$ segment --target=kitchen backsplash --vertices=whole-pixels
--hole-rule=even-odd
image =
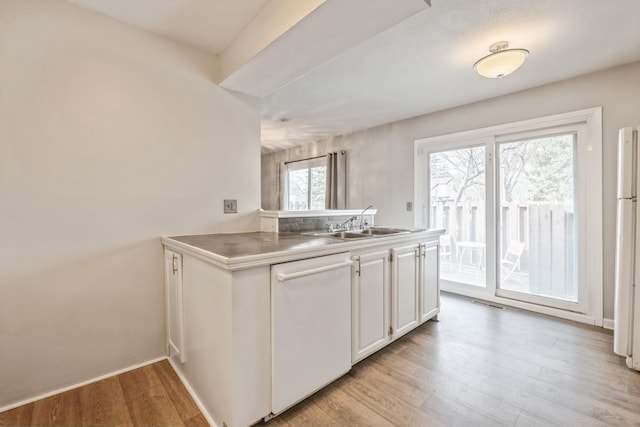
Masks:
[[[320,230],[325,230],[328,223],[336,226],[343,223],[353,216],[358,216],[354,223],[356,227],[360,226],[362,209],[357,210],[295,211],[260,211],[261,223],[261,231],[292,232],[302,232]],[[369,210],[365,213],[364,218],[370,226],[374,224],[375,210]]]

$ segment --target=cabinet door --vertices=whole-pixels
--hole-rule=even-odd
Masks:
[[[178,356],[181,363],[185,363],[186,359],[184,349],[183,312],[182,258],[181,254],[165,249],[165,271],[166,311],[166,329],[167,351],[167,356]]]
[[[419,325],[419,246],[415,245],[391,249],[392,262],[392,340],[408,332]]]
[[[385,346],[390,340],[389,328],[390,324],[390,310],[389,265],[389,251],[385,250],[360,256],[354,257],[352,285],[352,363],[356,362]]]
[[[439,255],[437,241],[430,243],[421,244],[420,253],[421,257],[420,264],[420,324],[432,318],[438,314],[440,305],[439,298]]]

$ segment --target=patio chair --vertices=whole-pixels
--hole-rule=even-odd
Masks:
[[[501,262],[501,267],[507,270],[509,272],[501,279],[501,283],[507,282],[506,281],[516,269],[520,270],[520,259],[525,248],[525,244],[526,243],[514,240],[511,240],[508,247],[506,252]]]

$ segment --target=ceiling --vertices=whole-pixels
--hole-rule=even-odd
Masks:
[[[122,22],[157,33],[217,55],[223,51],[239,33],[258,13],[270,0],[67,0],[67,1],[104,14]]]
[[[222,69],[233,55],[237,60],[222,78],[221,86],[261,98],[263,151],[276,150],[506,94],[546,84],[622,64],[640,60],[640,0],[490,0],[303,0],[68,0],[125,22],[200,48],[220,57]],[[517,72],[499,80],[482,78],[473,71],[474,61],[487,54],[490,44],[507,39],[512,47],[525,48],[531,52],[527,61]],[[271,34],[259,30],[274,26],[273,17],[304,2],[314,2],[312,6]],[[248,38],[265,39],[251,49],[240,50],[238,42]],[[235,52],[243,52],[242,61]]]

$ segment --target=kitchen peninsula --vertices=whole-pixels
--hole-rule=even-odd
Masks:
[[[438,314],[439,310],[438,263],[438,243],[443,230],[426,230],[373,227],[367,232],[357,231],[350,236],[318,232],[259,232],[164,237],[167,302],[167,350],[172,364],[210,422],[222,427],[246,426],[280,413],[347,372],[354,364]]]

